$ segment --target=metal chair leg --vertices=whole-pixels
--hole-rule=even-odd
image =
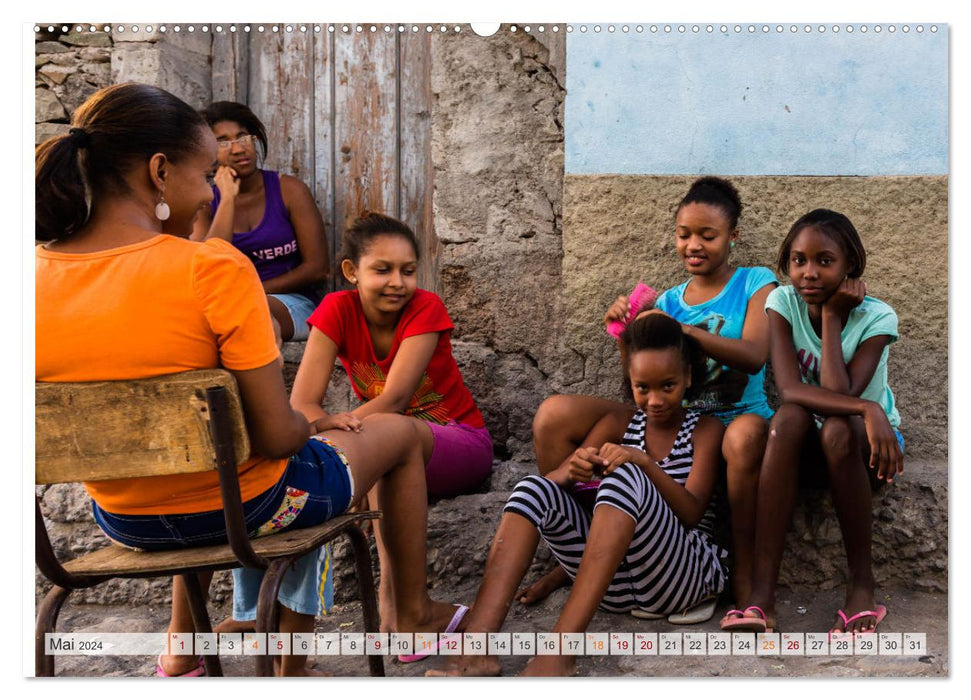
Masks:
[[[380,628],[379,614],[375,594],[371,555],[367,538],[357,524],[350,524],[345,532],[351,544],[355,562],[355,568],[358,585],[360,591],[365,632],[378,632]],[[368,655],[367,658],[371,677],[384,677],[385,673],[382,655]]]
[[[293,558],[282,558],[273,560],[266,571],[260,589],[257,608],[256,631],[263,634],[279,631],[279,612],[277,604],[277,599],[285,571],[293,562]],[[273,657],[267,654],[256,656],[256,670],[258,676],[273,676]]]
[[[211,622],[206,604],[206,595],[203,591],[198,573],[189,573],[182,575],[195,631],[201,633],[212,633]],[[212,654],[204,655],[207,676],[214,677],[223,677],[220,659],[214,649]]]
[[[54,656],[45,653],[45,633],[54,633],[59,613],[63,605],[72,590],[55,585],[45,597],[39,606],[35,631],[35,676],[40,677],[51,677],[55,676]]]

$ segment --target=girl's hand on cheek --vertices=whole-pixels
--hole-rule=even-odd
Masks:
[[[222,199],[233,198],[238,195],[239,189],[239,179],[235,170],[228,166],[220,165],[217,170],[213,179]]]
[[[826,301],[823,306],[824,310],[839,314],[847,313],[861,304],[866,294],[866,284],[860,279],[845,278],[841,283],[838,289]]]

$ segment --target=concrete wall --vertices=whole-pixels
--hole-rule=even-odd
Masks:
[[[790,25],[757,25],[753,33],[744,25],[698,31],[603,33],[573,31],[568,38],[567,173],[682,174],[716,172],[750,175],[938,175],[947,173],[948,33],[946,25],[914,25],[879,26],[845,25],[792,29]]]

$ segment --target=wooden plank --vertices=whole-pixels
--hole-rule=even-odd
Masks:
[[[204,391],[211,386],[227,387],[237,460],[241,463],[249,457],[250,447],[237,388],[233,376],[224,370],[198,370],[143,380],[82,383],[36,383],[35,405],[36,457],[35,482],[41,484],[87,481],[208,471],[216,468],[215,453],[209,429],[209,414]]]
[[[430,75],[431,61],[431,37],[426,33],[414,34],[409,32],[399,37],[400,45],[399,71],[400,75],[400,153],[399,206],[397,216],[410,225],[418,237],[421,257],[418,274],[419,287],[438,293],[439,289],[439,272],[438,240],[434,230],[433,210],[434,174],[431,153],[431,114],[432,96]]]
[[[334,35],[328,32],[325,25],[321,25],[321,30],[314,38],[313,74],[314,78],[313,98],[315,119],[313,136],[314,144],[314,196],[324,222],[331,265],[331,277],[327,285],[327,292],[340,288],[339,262],[338,257],[342,230],[335,225],[334,196],[334,165],[335,161],[334,142],[333,95],[334,87]]]
[[[237,32],[226,31],[213,33],[211,77],[212,75],[212,101],[233,101],[246,104],[248,99],[249,33],[242,32],[241,25],[237,25]]]
[[[280,103],[276,78],[279,70],[283,48],[283,37],[281,32],[271,32],[272,25],[266,24],[263,32],[254,31],[250,40],[250,50],[248,83],[250,87],[247,104],[266,127],[268,140],[268,151],[261,166],[278,170],[282,151],[279,145],[278,135],[274,130],[280,118],[277,113]]]
[[[284,114],[279,135],[285,143],[286,165],[281,165],[280,170],[303,181],[313,193],[315,189],[315,145],[314,140],[316,113],[314,109],[314,68],[315,64],[313,30],[313,25],[294,23],[292,32],[285,33],[279,84],[281,89],[279,104]]]
[[[341,229],[364,210],[394,213],[397,209],[397,160],[396,37],[382,32],[355,32],[352,24],[350,33],[335,32],[335,145],[337,149],[335,207],[335,226]]]
[[[315,186],[314,180],[313,133],[313,48],[312,27],[306,32],[300,32],[297,25],[291,25],[295,31],[285,32],[285,24],[279,24],[277,33],[271,31],[271,25],[266,25],[266,31],[251,36],[251,50],[249,92],[249,106],[266,126],[270,150],[262,166],[302,179],[313,190]]]
[[[239,565],[228,544],[158,552],[145,552],[114,545],[78,558],[64,564],[66,570],[75,575],[99,575],[120,576],[159,575],[186,570],[209,568],[230,568]],[[315,527],[283,532],[252,540],[254,552],[266,558],[276,558],[298,554],[314,549],[342,532],[350,522],[381,517],[379,511],[364,512],[341,515]]]

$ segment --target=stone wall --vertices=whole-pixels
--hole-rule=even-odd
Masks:
[[[35,44],[35,145],[47,139],[67,132],[70,114],[92,94],[99,89],[113,83],[110,66],[113,43],[109,34],[101,31],[44,32],[37,33]]]
[[[103,25],[68,25],[38,32],[35,38],[35,144],[67,131],[71,113],[92,94],[102,87],[127,81],[144,82],[160,86],[178,95],[195,107],[201,108],[211,100],[210,35],[202,31],[161,32],[154,28],[150,31],[143,27],[140,31],[106,32]]]
[[[565,37],[550,34],[544,43],[537,35],[513,34],[505,27],[489,39],[466,34],[434,37],[431,84],[434,95],[432,151],[435,173],[434,208],[436,234],[439,238],[441,294],[456,325],[453,340],[466,381],[483,411],[500,458],[531,459],[531,420],[536,407],[554,385],[560,385],[579,375],[583,366],[561,348],[558,319],[562,319],[562,222]]]

